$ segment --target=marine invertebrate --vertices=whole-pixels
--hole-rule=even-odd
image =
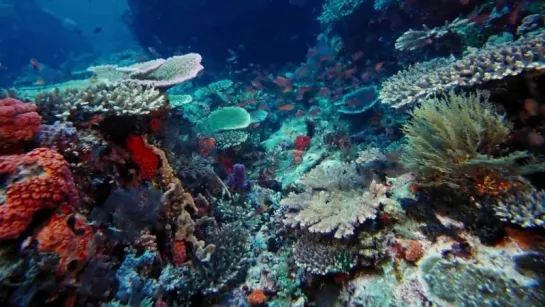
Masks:
[[[247,300],[250,305],[261,305],[265,303],[267,299],[267,298],[264,291],[261,289],[257,289],[255,290],[254,290],[248,295]]]
[[[451,261],[443,259],[439,256],[432,255],[422,260],[419,267],[419,277],[424,287],[427,296],[430,300],[445,304],[462,305],[489,305],[504,306],[515,305],[520,302],[524,302],[530,305],[537,304],[543,299],[543,290],[538,289],[537,284],[524,284],[508,274],[500,268],[493,268],[475,264],[458,258]]]
[[[214,111],[208,116],[199,123],[197,128],[201,133],[206,134],[212,134],[224,130],[233,130],[242,129],[248,127],[251,123],[251,116],[245,109],[238,107],[226,107]]]
[[[85,261],[91,257],[94,252],[94,234],[90,226],[87,225],[84,217],[77,214],[73,214],[68,206],[64,206],[61,211],[53,215],[44,227],[40,229],[34,237],[38,243],[37,247],[40,252],[54,253],[60,256],[59,269],[62,274],[68,270],[68,264],[73,261],[79,262],[79,267]]]
[[[540,191],[532,190],[520,195],[514,194],[500,200],[494,208],[495,214],[502,220],[525,227],[534,227],[536,226],[541,227],[545,226],[545,191]]]
[[[132,297],[155,297],[159,289],[159,281],[146,275],[146,273],[156,260],[157,255],[155,252],[145,251],[142,255],[138,256],[132,253],[127,254],[121,265],[117,271],[116,276],[119,282],[119,287],[116,294],[116,298],[122,302],[134,302]]]
[[[405,260],[406,260],[413,263],[418,261],[424,254],[423,246],[422,245],[419,241],[415,240],[412,240],[408,242],[407,247],[404,253]]]
[[[127,82],[117,84],[105,83],[100,83],[89,86],[82,89],[74,88],[69,88],[62,91],[56,89],[50,92],[38,93],[34,99],[39,111],[47,122],[52,123],[58,120],[69,120],[74,121],[94,115],[108,116],[133,115],[145,115],[166,107],[167,101],[163,95],[157,90],[151,87]]]
[[[78,203],[78,192],[75,186],[69,166],[60,154],[52,150],[44,148],[39,148],[23,155],[0,156],[0,174],[5,179],[4,184],[0,189],[1,194],[0,201],[0,240],[15,238],[28,227],[32,220],[34,213],[41,209],[54,209],[63,204],[74,205]]]
[[[307,190],[300,194],[291,193],[280,202],[289,210],[285,215],[284,224],[294,227],[299,226],[311,232],[322,233],[334,233],[335,238],[342,238],[351,236],[357,226],[369,219],[375,219],[379,204],[392,201],[386,197],[386,187],[373,181],[370,185],[368,190],[364,191],[362,187],[363,179],[357,172],[355,163],[347,164],[339,162],[323,163],[302,178],[302,183],[307,186]]]
[[[449,33],[463,34],[461,27],[462,28],[470,25],[473,23],[468,19],[458,18],[451,22],[445,22],[444,26],[429,29],[426,25],[423,25],[423,30],[408,30],[397,39],[395,43],[395,49],[404,51],[409,50],[411,51],[422,47],[432,43],[434,40],[442,37]]]
[[[469,87],[492,80],[499,80],[509,76],[514,76],[526,72],[533,72],[545,70],[545,54],[543,50],[545,42],[545,30],[537,34],[532,36],[524,36],[517,41],[485,47],[469,53],[459,60],[435,60],[418,64],[391,77],[384,82],[379,96],[382,102],[396,108],[402,107],[431,96],[437,93],[460,87]]]
[[[362,113],[372,108],[378,101],[378,94],[375,86],[364,86],[355,90],[344,95],[341,100],[334,103],[334,105],[339,107],[338,112],[346,114],[357,114]]]
[[[34,104],[26,103],[13,98],[6,98],[4,99],[0,99],[0,144],[2,144],[0,147],[4,147],[8,144],[14,144],[23,141],[27,141],[33,139],[37,132],[39,131],[41,118],[36,111],[36,107]]]
[[[304,151],[308,149],[309,148],[311,144],[311,138],[305,135],[300,135],[296,137],[295,144],[295,148],[300,151]]]
[[[108,65],[89,67],[87,70],[95,74],[98,79],[117,83],[124,81],[141,85],[155,88],[166,89],[194,78],[205,68],[201,65],[202,57],[196,53],[190,53],[185,55],[175,56],[165,59],[157,59],[124,67],[120,67],[115,65]]]
[[[233,147],[240,145],[245,142],[249,138],[249,134],[247,132],[240,130],[229,130],[220,132],[214,134],[214,139],[216,140],[217,148],[220,149],[225,149]]]
[[[315,235],[306,234],[298,239],[293,248],[293,255],[296,265],[313,274],[324,275],[332,273],[344,273],[355,267],[357,263],[357,250],[354,248],[340,242],[323,239],[321,239]]]
[[[533,170],[520,167],[516,161],[529,155],[525,152],[518,151],[507,154],[498,151],[498,145],[502,144],[510,133],[510,124],[505,121],[504,117],[496,112],[493,106],[488,100],[488,94],[479,92],[467,95],[463,94],[457,95],[452,92],[445,96],[427,100],[411,112],[412,118],[403,126],[403,130],[407,137],[407,146],[401,158],[402,163],[411,171],[417,174],[419,183],[423,185],[439,185],[444,184],[455,187],[473,188],[472,193],[496,195],[509,184],[505,180],[506,176],[529,171],[536,171],[540,168],[536,165]]]
[[[111,225],[120,231],[119,236],[132,242],[140,237],[142,232],[145,228],[152,230],[160,227],[158,222],[162,211],[161,203],[163,195],[160,191],[154,189],[147,185],[136,187],[129,190],[119,189],[112,191],[102,206],[93,209],[92,218],[100,224]]]
[[[228,180],[227,185],[231,188],[232,192],[242,193],[248,191],[252,186],[252,182],[246,179],[246,172],[244,164],[234,164],[232,173],[228,176]]]
[[[140,176],[143,180],[148,180],[154,177],[158,169],[159,163],[159,157],[155,153],[149,146],[144,138],[146,136],[129,136],[126,141],[126,146],[129,151],[131,155],[132,160],[139,166]]]
[[[330,24],[341,19],[342,18],[351,14],[366,0],[327,0],[323,5],[322,12],[318,18],[319,22],[325,25]]]

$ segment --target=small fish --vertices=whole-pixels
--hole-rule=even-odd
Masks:
[[[41,86],[46,84],[45,80],[43,78],[39,77],[38,77],[36,81],[32,84],[36,86]]]
[[[385,62],[383,61],[376,63],[374,67],[375,72],[379,72],[383,66]]]
[[[354,62],[360,59],[363,55],[364,54],[363,51],[359,51],[355,53],[352,56],[352,61],[354,61]]]
[[[91,77],[90,78],[89,80],[93,83],[96,83],[98,80],[96,75],[94,75]]]
[[[102,27],[97,27],[93,29],[93,33],[96,34],[101,33],[102,31]]]
[[[279,76],[277,76],[273,81],[275,84],[282,87],[287,86],[291,84],[291,81],[287,78]]]
[[[278,107],[279,112],[280,111],[290,111],[294,109],[294,105],[292,104],[285,104]]]

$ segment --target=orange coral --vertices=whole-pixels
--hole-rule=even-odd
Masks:
[[[41,118],[36,111],[36,105],[29,103],[25,103],[19,100],[12,98],[0,99],[0,144],[10,144],[31,140],[39,130]]]
[[[59,267],[60,273],[66,272],[68,264],[72,261],[84,262],[94,251],[94,237],[91,227],[86,224],[84,218],[76,214],[72,214],[69,206],[64,206],[61,211],[53,215],[46,225],[35,234],[35,238],[38,242],[38,250],[41,252],[54,252],[60,256],[60,265]]]
[[[24,155],[13,155],[0,157],[0,175],[6,178],[5,189],[0,188],[0,235],[0,240],[18,237],[31,223],[34,213],[41,209],[53,209],[62,204],[75,205],[78,200],[78,193],[73,180],[69,165],[60,154],[52,150],[44,148],[38,148]]]
[[[407,248],[405,252],[405,259],[410,262],[416,262],[423,256],[424,252],[422,244],[419,241],[415,240],[411,240],[408,244]]]
[[[177,266],[181,265],[187,261],[187,251],[185,242],[180,240],[175,240],[172,245],[172,252],[174,264]]]
[[[153,149],[148,146],[143,136],[130,136],[126,142],[126,146],[132,156],[133,161],[139,166],[141,178],[147,180],[153,178],[159,166],[159,160],[158,156],[154,153]]]
[[[263,290],[261,289],[257,289],[255,290],[254,290],[248,295],[247,300],[250,305],[261,305],[265,303],[266,301],[266,296]]]

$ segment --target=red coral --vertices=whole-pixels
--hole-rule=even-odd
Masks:
[[[308,149],[309,148],[311,144],[311,138],[305,135],[300,135],[299,137],[298,135],[295,141],[295,148],[300,151],[304,151]]]
[[[179,266],[186,262],[187,260],[187,251],[185,242],[181,240],[174,240],[172,246],[172,251],[173,261],[175,266]]]
[[[34,236],[38,243],[37,249],[41,252],[50,252],[58,254],[60,257],[59,273],[66,272],[68,264],[72,261],[77,261],[81,265],[94,251],[94,237],[91,227],[86,224],[84,218],[79,215],[71,213],[70,207],[66,206],[59,212],[53,215],[46,225]]]
[[[132,156],[132,160],[139,166],[141,178],[147,180],[153,178],[158,168],[159,164],[159,158],[154,152],[146,143],[142,136],[130,136],[126,142],[126,146]]]
[[[250,305],[261,305],[265,303],[267,298],[264,291],[260,289],[256,289],[258,290],[254,290],[248,295],[247,300]]]
[[[405,252],[405,259],[410,262],[416,262],[423,256],[424,252],[422,244],[419,241],[415,240],[411,240],[408,244],[407,248]]]
[[[78,201],[78,193],[73,180],[69,165],[60,154],[52,150],[44,148],[38,148],[24,155],[12,155],[0,157],[0,177],[5,176],[5,189],[0,188],[0,240],[18,237],[28,226],[32,220],[34,213],[41,209],[53,209],[62,204],[75,205]]]
[[[36,105],[29,103],[25,103],[19,100],[12,98],[0,99],[0,144],[12,144],[33,139],[36,133],[39,131],[41,118],[36,111]]]

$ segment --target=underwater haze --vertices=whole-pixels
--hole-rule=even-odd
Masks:
[[[302,307],[545,306],[545,2],[531,0],[0,0],[0,307],[67,306],[194,307]]]

